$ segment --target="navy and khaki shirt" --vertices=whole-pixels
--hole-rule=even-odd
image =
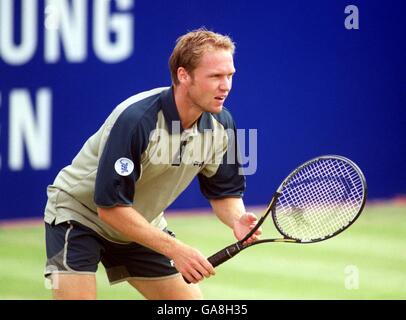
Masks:
[[[92,229],[108,240],[121,243],[130,242],[124,236],[101,220],[97,214],[97,207],[131,206],[155,227],[162,229],[167,225],[163,215],[164,211],[192,181],[198,175],[201,192],[206,198],[213,199],[227,197],[242,197],[245,186],[245,178],[239,171],[236,142],[235,124],[229,112],[224,108],[219,114],[203,113],[190,129],[182,129],[173,94],[173,88],[165,87],[143,92],[129,98],[116,107],[98,131],[88,139],[71,164],[61,170],[52,185],[48,186],[48,200],[45,212],[45,222],[56,224],[71,220],[76,221]]]

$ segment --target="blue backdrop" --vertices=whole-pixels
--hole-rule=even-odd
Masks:
[[[87,138],[96,131],[113,108],[124,99],[138,92],[156,87],[171,85],[167,62],[177,37],[188,31],[202,26],[231,36],[237,44],[235,59],[236,73],[231,94],[225,104],[232,112],[239,129],[257,129],[257,169],[255,174],[247,176],[246,204],[265,204],[283,178],[297,165],[319,154],[340,154],[353,159],[363,170],[368,181],[370,198],[386,198],[406,193],[406,72],[405,55],[406,23],[404,17],[406,2],[401,0],[333,1],[262,1],[254,0],[214,1],[166,0],[156,1],[128,0],[60,1],[65,7],[58,7],[54,1],[20,0],[0,0],[0,218],[41,216],[46,200],[46,186],[51,183],[59,170],[70,162]],[[174,204],[172,208],[202,207],[207,205],[195,182]]]

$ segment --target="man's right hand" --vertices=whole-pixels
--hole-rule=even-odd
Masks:
[[[196,283],[203,279],[203,277],[208,277],[215,274],[213,267],[203,255],[197,250],[185,244],[168,234],[151,225],[144,217],[131,207],[121,207],[117,206],[112,208],[98,208],[98,212],[99,216],[104,222],[108,224],[131,240],[147,247],[168,257],[173,260],[176,269],[191,283]]]
[[[201,252],[189,246],[178,241],[171,252],[170,257],[173,261],[175,267],[183,276],[186,279],[191,283],[197,283],[203,279],[203,277],[209,278],[210,276],[215,274],[214,268]]]

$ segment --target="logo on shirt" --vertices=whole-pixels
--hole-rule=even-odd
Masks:
[[[196,161],[194,161],[193,164],[193,166],[196,166],[201,168],[204,164],[203,160],[202,162]]]
[[[131,174],[133,172],[134,168],[134,164],[130,159],[126,158],[119,158],[115,163],[115,170],[119,175],[123,176],[127,176]]]

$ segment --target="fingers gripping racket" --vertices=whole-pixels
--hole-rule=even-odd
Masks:
[[[362,172],[356,164],[350,160],[341,156],[327,155],[318,157],[308,161],[297,168],[287,176],[278,188],[264,213],[254,228],[241,240],[221,250],[208,258],[209,262],[215,267],[225,262],[243,250],[254,245],[272,242],[303,243],[312,243],[326,240],[340,233],[352,225],[362,212],[366,201],[367,189],[366,181]],[[278,239],[265,239],[256,241],[249,244],[245,243],[263,223],[270,213],[276,228],[283,237]]]

